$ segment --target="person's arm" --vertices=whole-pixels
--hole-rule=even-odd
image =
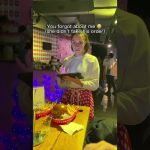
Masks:
[[[23,72],[27,72],[31,70],[30,68],[29,68],[23,63],[21,61],[17,56],[15,59],[15,60],[17,64],[21,70]]]
[[[77,78],[75,78],[68,76],[64,76],[62,80],[63,82],[63,80],[68,81],[70,81],[76,84],[78,85],[76,86],[83,87],[83,84],[80,79],[76,77]]]
[[[131,46],[127,48],[130,50],[130,54],[128,50],[127,49],[126,55],[123,55],[123,59],[122,61],[120,57],[120,62],[118,59],[118,66],[121,61],[123,62],[129,63],[125,69],[124,67],[124,73],[122,74],[123,78],[120,82],[122,82],[121,85],[117,85],[122,88],[118,89],[117,97],[117,101],[118,105],[117,106],[118,122],[124,124],[133,125],[141,123],[150,113],[150,38],[148,34],[148,32],[142,20],[138,19],[136,23],[137,23],[137,29],[134,25],[133,29],[136,32],[129,35],[124,38],[124,44],[127,40],[129,46]],[[119,65],[118,71],[122,70],[123,66]],[[130,26],[130,29],[132,29],[132,26]],[[121,52],[124,49],[120,49]],[[118,79],[122,77],[118,76]],[[126,27],[124,30],[127,29]],[[119,55],[118,58],[119,59]]]
[[[32,50],[30,49],[29,48],[25,54],[24,59],[25,59],[25,63],[23,63],[20,59],[20,57],[19,59],[17,55],[15,58],[15,60],[17,64],[23,73],[24,72],[32,72],[33,70],[33,59]]]
[[[69,59],[71,57],[68,57],[64,59],[62,63],[62,65],[58,70],[56,69],[57,74],[62,74],[66,73],[66,70],[65,65]],[[66,88],[68,83],[68,81],[66,81],[62,78],[57,77],[57,81],[60,88]]]
[[[103,61],[103,65],[102,63],[103,67],[103,73],[102,71],[103,75],[104,76],[102,76],[104,81],[105,79],[106,81],[106,72],[107,68],[106,65],[107,67],[107,62],[106,57]]]
[[[57,77],[57,82],[60,88],[66,88],[67,86],[67,81],[64,80],[64,79]]]
[[[117,77],[117,61],[116,61],[112,69],[112,74],[116,79]]]
[[[21,81],[18,85],[17,90],[19,98],[19,104],[21,111],[31,119],[32,119],[33,112],[32,105],[33,104],[32,93],[33,89],[27,84],[26,83]]]
[[[93,62],[92,61],[90,66],[88,66],[88,70],[87,75],[90,76],[86,79],[80,79],[76,78],[68,77],[67,76],[64,78],[67,83],[68,81],[67,86],[67,87],[74,88],[82,88],[92,91],[96,90],[99,86],[99,82],[100,70],[99,64],[97,58],[95,58]]]
[[[83,85],[82,87],[89,90],[94,91],[99,87],[100,72],[100,66],[98,61],[96,57],[95,60],[91,65],[89,68],[88,74],[89,78],[84,80],[85,79],[81,80],[81,81]]]
[[[101,141],[97,143],[91,143],[86,145],[83,150],[117,150],[117,146],[115,145],[113,145],[105,141]]]

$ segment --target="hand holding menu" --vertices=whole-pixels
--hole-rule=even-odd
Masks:
[[[65,76],[69,76],[75,78],[76,77],[80,79],[83,79],[83,75],[82,77],[81,73],[68,73],[64,74],[58,74],[56,75],[60,78],[63,78]]]

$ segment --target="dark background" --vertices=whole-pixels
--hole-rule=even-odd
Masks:
[[[146,25],[148,29],[148,30],[150,34],[150,13],[149,2],[146,0],[141,0],[143,1],[139,0],[130,0],[130,1],[128,0],[127,5],[127,11],[137,15],[142,18]]]

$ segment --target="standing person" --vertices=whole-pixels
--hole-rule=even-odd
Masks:
[[[33,68],[33,55],[32,48],[32,44],[33,43],[30,42],[26,43],[25,47],[22,53],[23,54],[21,54],[15,58],[17,64],[19,68],[22,73],[30,72],[34,71],[32,70]]]
[[[77,33],[72,35],[71,40],[71,44],[74,54],[70,56],[65,59],[63,64],[66,73],[74,73],[78,72],[82,74],[83,78],[84,79],[74,78],[69,76],[65,76],[58,82],[60,86],[65,88],[65,91],[62,99],[62,103],[69,104],[67,103],[72,104],[84,106],[89,106],[90,108],[90,114],[89,119],[93,119],[94,117],[94,103],[92,95],[92,91],[94,91],[99,87],[99,83],[100,69],[98,61],[96,57],[92,55],[87,53],[87,52],[89,48],[89,41],[88,37],[86,33],[80,32],[82,33]]]
[[[107,94],[109,97],[111,94],[111,87],[113,87],[113,94],[117,93],[116,92],[115,79],[115,75],[113,71],[113,69],[116,65],[117,62],[115,58],[114,59],[114,54],[113,52],[109,52],[108,55],[108,57],[107,55],[103,62],[104,70],[104,76],[106,76],[106,80],[108,85],[108,91],[104,94]]]
[[[131,139],[132,150],[148,150],[150,146],[150,133],[148,132],[150,128],[149,123],[150,125],[150,116],[149,118],[150,112],[150,38],[145,24],[142,19],[135,15],[119,9],[117,9],[116,14],[118,19],[118,23],[116,32],[117,38],[116,38],[118,65],[117,89],[117,95],[116,93],[117,101],[117,117],[119,125],[118,128],[118,135],[119,141],[118,145],[121,150],[124,150],[125,145],[130,145],[130,140]],[[130,138],[129,140],[127,142],[127,134],[123,134],[128,130]]]
[[[33,110],[32,105],[33,107],[32,96],[32,67],[33,61],[32,63],[33,58],[32,53],[32,42],[28,43],[26,43],[24,51],[17,56],[16,57],[16,62],[20,70],[20,72],[18,75],[17,87],[16,87],[14,95],[14,106],[12,111],[13,117],[12,136],[12,149],[23,149],[23,150],[32,148],[32,122]]]
[[[116,10],[116,15],[118,19],[118,23],[116,31],[116,37],[117,55],[118,61],[117,66],[118,64],[117,87],[116,95],[117,103],[117,118],[118,124],[117,129],[118,141],[117,146],[119,150],[150,150],[150,39],[148,31],[145,24],[142,19],[135,15],[119,9]]]
[[[20,73],[18,74],[19,82],[17,89],[17,90],[19,97],[19,102],[21,110],[26,114],[28,114],[28,117],[32,117],[32,110],[29,104],[29,103],[32,104],[32,103],[26,100],[27,94],[30,101],[30,98],[32,98],[32,92],[31,87],[32,89],[32,75],[33,63],[32,42],[27,42],[29,43],[26,43],[23,53],[17,56],[16,57],[15,59],[18,66],[20,70]]]

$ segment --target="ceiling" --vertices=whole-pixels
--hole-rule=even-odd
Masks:
[[[61,16],[71,16],[84,14],[88,14],[95,13],[93,14],[98,15],[101,17],[110,17],[112,14],[117,5],[117,0],[33,0],[33,10],[34,10],[48,16],[56,15]]]
[[[101,24],[107,28],[110,26],[112,18],[113,18],[117,5],[117,0],[33,0],[33,18],[38,16],[39,14],[45,19],[47,23],[51,23],[58,24],[56,23],[67,24],[79,24],[77,23],[84,24],[96,24],[100,23]]]

